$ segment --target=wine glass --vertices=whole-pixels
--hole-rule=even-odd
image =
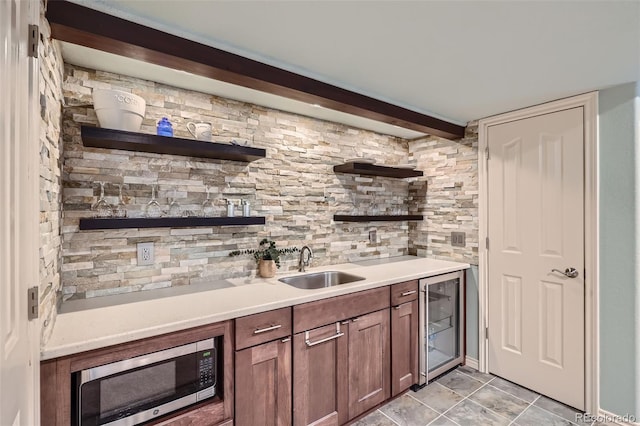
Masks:
[[[156,184],[151,185],[152,189],[152,198],[146,206],[145,211],[146,217],[153,218],[157,218],[162,216],[162,210],[159,204],[156,199]]]
[[[123,185],[121,184],[117,184],[116,186],[118,187],[119,191],[119,199],[118,204],[113,207],[113,213],[114,217],[119,218],[125,218],[127,217],[127,213],[126,206],[123,199],[122,190]]]
[[[379,215],[379,207],[377,201],[377,192],[374,192],[373,194],[371,208],[370,214],[371,216],[375,216]]]
[[[172,200],[169,205],[169,209],[168,213],[169,217],[181,217],[182,215],[182,209],[178,202],[177,202],[175,190],[173,192],[173,196]]]
[[[96,217],[101,218],[107,218],[113,216],[113,211],[111,205],[105,200],[104,195],[104,190],[105,182],[103,181],[97,182],[100,186],[100,196],[94,207]]]
[[[202,204],[202,208],[201,212],[203,217],[213,217],[214,215],[215,208],[213,202],[210,198],[210,193],[208,185],[206,188],[206,198],[203,202]]]
[[[358,215],[359,210],[357,193],[354,190],[351,195],[352,212],[351,215]]]

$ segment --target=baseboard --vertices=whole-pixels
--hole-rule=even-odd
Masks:
[[[476,370],[478,370],[479,364],[478,360],[467,356],[466,358],[465,356],[465,365]]]
[[[640,426],[640,423],[637,423],[637,418],[632,415],[620,415],[612,413],[602,409],[599,409],[597,418],[592,419],[597,422],[609,424],[613,424],[625,426]]]

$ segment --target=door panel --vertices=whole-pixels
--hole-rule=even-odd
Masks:
[[[308,425],[325,426],[334,426],[345,423],[348,419],[347,359],[348,347],[348,325],[331,324],[316,329],[294,335],[293,342],[294,351],[293,368],[293,421],[296,426]]]
[[[392,396],[395,396],[409,388],[413,384],[418,382],[419,359],[418,352],[418,339],[419,313],[418,300],[414,300],[391,308],[392,381]]]
[[[236,352],[236,407],[242,407],[234,413],[237,426],[246,425],[250,426],[258,424],[265,425],[282,426],[291,425],[291,341],[284,338],[284,341],[278,340]]]
[[[348,356],[349,370],[349,417],[354,418],[387,399],[390,395],[390,361],[389,338],[389,313],[386,309],[362,316],[353,320],[349,325],[349,352]]]
[[[579,107],[489,127],[488,196],[488,269],[489,371],[577,408],[584,409],[584,245],[583,108]],[[570,266],[580,272],[577,278],[569,278],[551,269],[563,271]]]
[[[35,1],[0,0],[0,206],[0,345],[0,425],[37,424],[37,385],[39,358],[38,320],[29,322],[27,318],[27,288],[38,285],[39,208],[38,197],[39,160],[38,151],[39,123],[40,117],[34,114],[34,100],[38,92],[38,61],[27,56],[27,39],[31,17],[39,14],[39,2]]]

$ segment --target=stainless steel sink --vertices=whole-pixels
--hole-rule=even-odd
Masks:
[[[366,279],[362,277],[338,271],[327,271],[323,272],[320,272],[288,277],[286,277],[278,280],[292,286],[302,289],[317,289],[350,283]]]

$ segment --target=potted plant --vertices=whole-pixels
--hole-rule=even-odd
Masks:
[[[276,248],[276,243],[272,240],[265,238],[260,241],[258,249],[236,250],[229,253],[229,256],[235,256],[247,254],[252,254],[258,265],[258,271],[260,276],[266,278],[274,277],[276,273],[276,268],[280,268],[280,255],[293,253],[299,251],[297,247],[281,249]]]

